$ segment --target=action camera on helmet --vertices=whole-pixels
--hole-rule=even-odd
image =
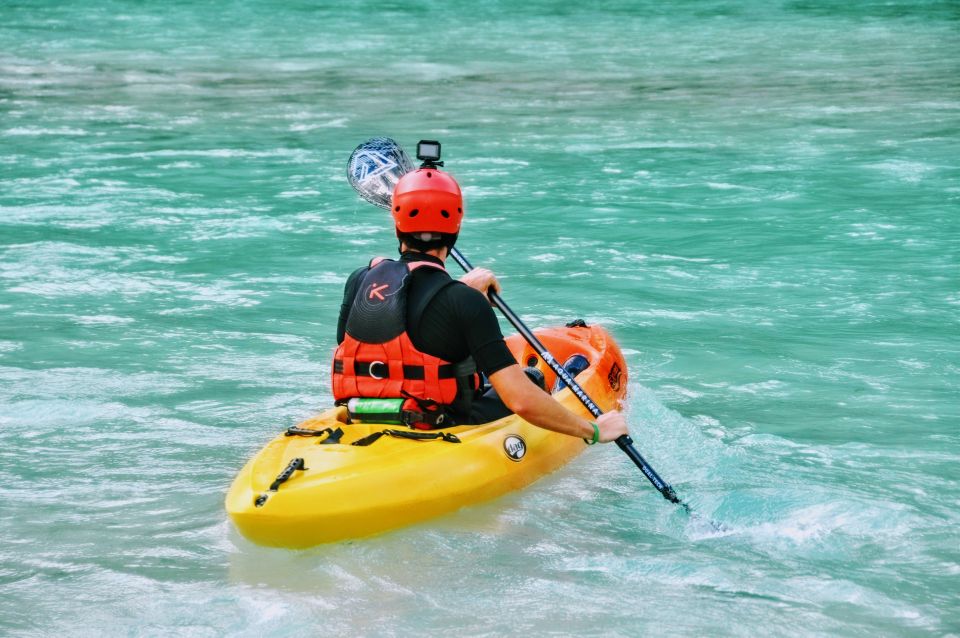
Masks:
[[[417,145],[417,159],[424,161],[420,168],[433,168],[443,166],[443,162],[439,161],[441,156],[441,145],[439,141],[433,140],[420,140]]]

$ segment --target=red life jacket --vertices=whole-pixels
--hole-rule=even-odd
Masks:
[[[474,392],[480,386],[473,359],[455,364],[423,352],[414,346],[407,331],[407,285],[413,272],[421,267],[438,270],[424,284],[430,286],[410,315],[418,318],[434,296],[453,281],[440,264],[424,261],[406,263],[380,258],[372,261],[368,270],[362,277],[348,314],[344,339],[335,351],[332,375],[333,396],[338,403],[354,398],[409,398],[414,407],[425,413],[428,406],[435,406],[449,416],[467,411]],[[437,423],[429,420],[409,423],[418,427],[431,427]]]

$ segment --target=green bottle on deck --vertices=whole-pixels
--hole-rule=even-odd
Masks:
[[[351,421],[359,422],[389,424],[398,425],[403,424],[402,415],[402,406],[406,399],[400,398],[352,398],[346,403]]]

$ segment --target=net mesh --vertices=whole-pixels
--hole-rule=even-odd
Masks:
[[[385,209],[390,209],[393,190],[400,177],[414,169],[414,164],[405,151],[392,138],[382,137],[374,137],[360,144],[352,153],[347,168],[347,176],[351,185],[366,201]]]

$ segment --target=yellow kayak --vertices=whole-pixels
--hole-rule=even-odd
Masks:
[[[336,407],[285,431],[254,456],[236,477],[226,497],[226,510],[242,535],[260,545],[297,548],[370,535],[417,522],[516,490],[559,468],[585,449],[583,440],[541,429],[514,415],[483,425],[458,426],[424,432],[398,425],[349,423],[346,407]],[[600,326],[543,329],[535,333],[560,363],[575,354],[585,355],[591,365],[577,376],[577,381],[603,411],[613,409],[626,393],[627,371],[620,349],[610,335]],[[520,365],[536,365],[545,375],[548,389],[557,377],[518,334],[506,340]],[[571,411],[590,416],[570,390],[565,388],[554,396]],[[427,439],[405,438],[410,435],[436,437]]]

